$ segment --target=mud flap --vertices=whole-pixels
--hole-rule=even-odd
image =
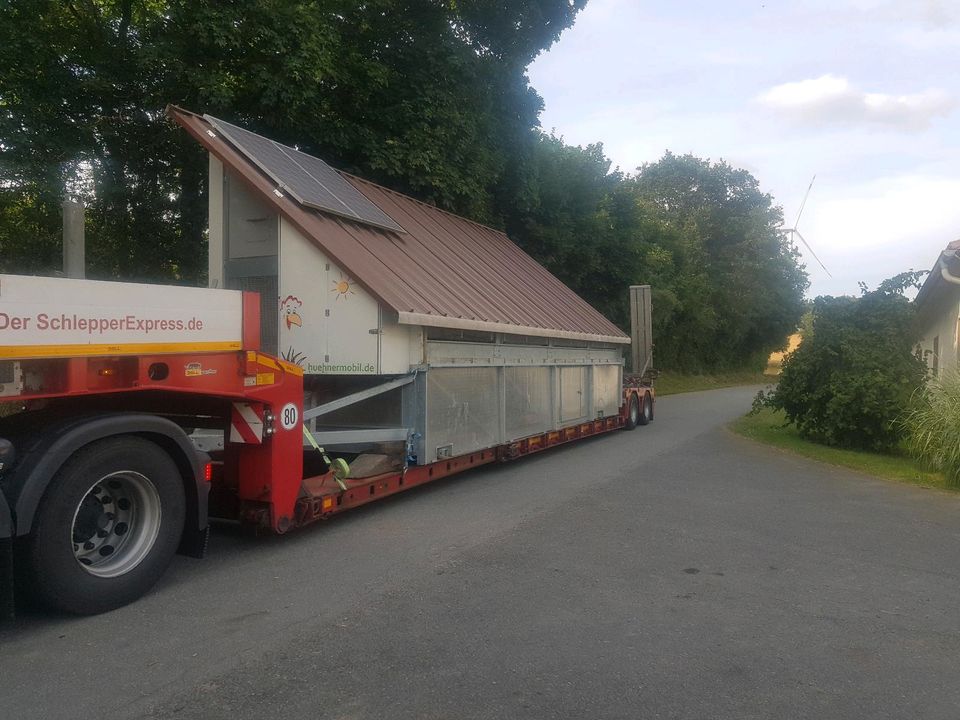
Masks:
[[[199,559],[203,559],[206,554],[209,540],[210,530],[209,526],[199,530],[188,529],[184,533],[177,551],[177,554]]]
[[[15,610],[14,601],[14,584],[13,571],[14,559],[13,546],[14,542],[12,538],[0,538],[0,623],[14,619]]]

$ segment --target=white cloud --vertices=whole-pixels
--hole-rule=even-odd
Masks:
[[[957,18],[957,9],[954,0],[851,0],[851,6],[867,17],[878,17],[899,22],[920,22],[929,27],[939,27],[954,22]]]
[[[799,122],[818,125],[853,125],[872,124],[908,130],[925,129],[935,117],[948,115],[955,104],[954,99],[942,89],[930,89],[914,94],[898,95],[866,92],[854,86],[845,78],[827,74],[820,77],[777,85],[759,96],[759,101],[768,107]]]

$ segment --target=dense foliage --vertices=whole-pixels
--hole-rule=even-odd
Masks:
[[[907,287],[916,286],[920,273],[907,272],[885,281],[873,292],[862,286],[861,297],[818,297],[812,302],[813,328],[798,348],[785,359],[778,386],[765,400],[766,404],[784,411],[788,421],[795,424],[804,437],[829,445],[870,450],[891,450],[902,441],[904,431],[899,419],[924,381],[927,366],[914,354],[914,307],[902,294]]]
[[[528,141],[542,103],[526,82],[524,68],[570,24],[584,0],[534,0],[513,3],[376,0],[360,3],[344,0],[20,0],[0,6],[0,139],[2,146],[0,221],[4,267],[26,272],[56,265],[59,203],[65,187],[90,200],[91,273],[195,280],[202,274],[205,160],[192,141],[162,118],[167,102],[223,116],[324,157],[334,164],[485,221],[497,221],[494,192],[508,178],[507,165]]]
[[[659,367],[694,371],[763,366],[771,350],[781,347],[802,316],[807,277],[798,262],[796,251],[780,230],[782,212],[748,172],[686,155],[666,154],[660,161],[640,167],[634,176],[612,171],[601,146],[569,147],[556,137],[542,136],[529,169],[535,191],[526,205],[517,203],[506,224],[511,236],[615,322],[627,328],[629,320],[625,287],[630,284],[649,284],[653,287],[655,353]]]
[[[0,6],[0,271],[51,272],[59,266],[60,202],[65,192],[87,200],[89,276],[201,283],[205,269],[205,157],[197,146],[163,117],[167,102],[219,116],[323,157],[334,165],[509,232],[516,241],[619,325],[627,327],[626,285],[648,282],[654,288],[657,365],[676,369],[707,370],[757,364],[795,328],[807,279],[779,226],[781,213],[748,172],[689,156],[668,155],[630,175],[612,170],[601,146],[572,147],[538,129],[542,101],[527,81],[526,66],[570,25],[587,0],[369,0],[20,0]]]
[[[931,378],[928,384],[917,393],[910,409],[902,419],[907,435],[907,446],[913,456],[917,458],[930,468],[943,473],[948,483],[956,487],[960,486],[960,373],[953,369],[939,378]]]

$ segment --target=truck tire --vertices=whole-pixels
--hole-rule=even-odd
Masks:
[[[642,411],[638,420],[638,424],[644,426],[650,423],[653,419],[653,403],[650,395],[645,393],[643,400]]]
[[[628,430],[634,430],[638,425],[640,417],[639,405],[636,394],[631,394],[627,419],[624,427]]]
[[[39,600],[48,606],[74,614],[96,614],[127,604],[146,593],[167,569],[180,541],[185,519],[185,499],[183,483],[173,459],[156,444],[135,436],[120,436],[97,441],[81,449],[64,464],[50,484],[39,507],[32,535],[28,539],[27,556],[32,585]]]

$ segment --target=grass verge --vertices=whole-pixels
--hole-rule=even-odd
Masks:
[[[746,385],[776,384],[777,376],[747,371],[734,372],[705,375],[685,375],[666,372],[662,372],[655,382],[657,396]]]
[[[767,408],[754,415],[748,415],[735,420],[730,426],[733,431],[742,436],[795,453],[802,456],[855,470],[885,479],[956,492],[960,489],[947,484],[945,477],[939,473],[927,471],[913,459],[905,455],[888,455],[861,451],[837,449],[802,439],[794,426],[784,426],[784,413]]]

